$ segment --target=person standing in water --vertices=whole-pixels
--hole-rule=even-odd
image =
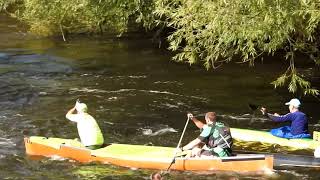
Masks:
[[[96,121],[91,115],[87,113],[88,109],[86,104],[84,103],[80,103],[78,99],[74,107],[69,110],[66,115],[66,118],[69,120],[77,123],[77,127],[79,136],[82,144],[87,148],[92,150],[100,148],[103,144],[104,143],[104,139],[101,131]]]
[[[291,139],[298,138],[310,138],[311,136],[308,132],[308,121],[307,117],[303,112],[299,111],[300,105],[301,107],[301,102],[297,99],[295,98],[284,104],[289,106],[289,113],[285,115],[280,115],[276,113],[272,114],[268,113],[266,108],[262,106],[261,110],[262,114],[267,116],[272,120],[276,122],[292,121],[291,122],[291,126],[284,126],[279,128],[273,129],[269,132],[273,135],[278,137]]]

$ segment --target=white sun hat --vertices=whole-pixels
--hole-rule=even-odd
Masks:
[[[300,108],[301,102],[296,98],[292,99],[288,102],[284,104],[287,105],[293,105],[293,106],[298,108],[299,106]]]
[[[79,112],[87,112],[88,109],[86,104],[84,103],[76,103],[76,110]]]

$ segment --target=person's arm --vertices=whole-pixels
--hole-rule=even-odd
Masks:
[[[202,142],[208,137],[209,137],[210,134],[212,129],[211,127],[205,126],[203,129],[203,130],[199,136],[188,144],[182,148],[182,150],[186,150],[191,149],[197,145]]]
[[[285,115],[281,116],[277,113],[271,114],[272,113],[268,113],[267,109],[264,107],[263,107],[259,110],[263,113],[262,114],[266,116],[272,120],[278,122],[288,121],[291,120],[291,114],[289,113]]]
[[[198,138],[195,139],[186,145],[181,148],[182,151],[192,149],[193,148],[201,142],[202,141]]]
[[[74,113],[76,108],[74,107],[72,108],[67,112],[66,117],[68,119],[71,121],[77,122],[77,119],[75,114]]]
[[[200,121],[194,117],[191,113],[188,113],[187,117],[188,115],[188,119],[189,117],[199,129],[202,129],[205,124]]]
[[[196,126],[200,129],[202,129],[205,124],[194,117],[193,116],[192,120]]]
[[[275,115],[268,113],[267,112],[267,116],[272,120],[276,122],[280,122],[289,121],[291,120],[291,113],[289,113],[285,115],[282,115],[278,116],[280,115]]]

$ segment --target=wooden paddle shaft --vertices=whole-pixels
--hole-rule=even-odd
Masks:
[[[189,121],[190,120],[189,116],[185,125],[181,136],[179,140],[178,144],[176,148],[177,149],[180,147],[181,143],[182,140],[186,129]],[[176,153],[175,154],[176,156]]]
[[[187,121],[185,125],[182,133],[177,146],[172,160],[169,166],[166,171],[170,171],[169,170],[175,161],[175,158],[177,154],[177,150],[180,146],[182,140],[186,129],[189,121],[190,120],[189,115]]]

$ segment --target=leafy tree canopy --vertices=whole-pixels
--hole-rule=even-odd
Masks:
[[[248,62],[252,65],[259,56],[269,54],[273,55],[276,51],[281,49],[286,51],[285,58],[289,60],[290,64],[287,71],[272,83],[275,87],[288,85],[288,90],[294,93],[300,89],[306,94],[318,95],[319,91],[311,87],[310,83],[297,73],[294,62],[295,52],[305,52],[318,66],[320,63],[318,46],[320,41],[317,31],[319,26],[320,16],[320,0],[261,0],[207,0],[156,0],[156,14],[161,18],[161,22],[175,29],[174,31],[168,38],[170,42],[170,49],[178,52],[173,60],[181,61],[185,61],[191,64],[202,62],[207,69],[216,67],[222,63],[241,58],[243,62]]]
[[[65,34],[64,32],[74,33],[91,32],[95,33],[100,32],[107,32],[120,34],[127,31],[130,18],[133,18],[146,26],[148,25],[144,20],[144,19],[148,20],[152,18],[151,8],[153,8],[151,0],[0,0],[0,9],[4,10],[11,9],[7,12],[29,25],[32,32],[42,35],[53,35],[59,33]]]

